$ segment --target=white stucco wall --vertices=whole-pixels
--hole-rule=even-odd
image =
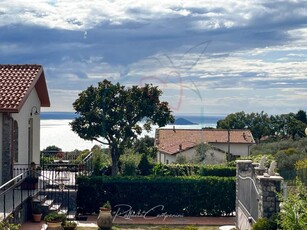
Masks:
[[[188,161],[189,161],[196,156],[196,150],[197,149],[193,148],[182,152],[175,155],[171,155],[160,152],[157,153],[157,162],[162,163],[172,163],[176,162],[176,156],[182,155],[185,156]],[[217,150],[211,149],[206,153],[206,157],[205,164],[221,164],[226,162],[226,153]],[[231,143],[230,146],[230,150],[231,154],[236,155],[244,156],[248,156],[251,146],[251,144],[239,144]],[[213,143],[215,142],[209,144],[213,146],[220,149],[226,152],[228,151],[228,144],[226,143]]]
[[[174,155],[165,154],[165,153],[158,152],[157,155],[157,162],[160,163],[167,164],[172,163],[176,161],[176,156]]]
[[[38,112],[40,112],[40,101],[38,97],[37,93],[35,89],[33,89],[25,103],[19,113],[13,113],[12,118],[18,122],[18,160],[17,164],[26,164],[30,163],[28,156],[28,140],[29,136],[28,135],[29,119],[33,118],[33,137],[32,141],[33,149],[33,157],[32,161],[39,165],[40,155],[40,115],[30,115],[33,105],[37,107]],[[36,111],[33,108],[32,112]]]
[[[191,161],[194,157],[195,159],[196,153],[196,149],[194,148],[190,148],[192,149],[189,149],[185,151],[181,152],[177,154],[175,160],[176,160],[178,156],[183,156],[185,157],[187,161]]]
[[[213,149],[209,149],[206,153],[205,160],[205,164],[212,165],[217,164],[221,164],[226,163],[226,153]]]
[[[3,124],[2,126],[3,120],[3,116],[1,112],[0,115],[0,167],[2,168],[2,130]],[[0,171],[0,186],[2,183],[2,170],[1,168]]]
[[[230,153],[234,155],[247,156],[249,155],[249,151],[251,147],[248,147],[252,145],[248,144],[239,144],[231,143],[230,146]],[[228,152],[228,144],[226,143],[216,143],[212,142],[211,145],[220,149],[226,152]]]
[[[165,159],[164,159],[166,164],[174,163],[176,160],[176,155],[172,155],[166,154],[164,155]]]

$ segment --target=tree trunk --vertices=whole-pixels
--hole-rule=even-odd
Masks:
[[[110,146],[111,153],[112,163],[112,176],[114,176],[118,175],[119,171],[118,165],[119,163],[119,155],[120,157],[119,149],[113,146]]]

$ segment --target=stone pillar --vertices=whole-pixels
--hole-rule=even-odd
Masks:
[[[12,179],[12,159],[11,153],[12,133],[12,118],[11,118],[9,113],[3,113],[3,121],[2,140],[2,183],[4,183]]]
[[[259,218],[262,217],[270,218],[272,215],[280,211],[280,207],[279,206],[280,202],[278,198],[278,193],[282,192],[281,191],[281,184],[283,180],[284,179],[280,176],[256,176],[259,181],[260,194],[259,205],[260,209],[259,210]]]
[[[279,212],[280,208],[279,206],[280,202],[277,195],[281,192],[281,185],[283,178],[278,175],[274,174],[274,166],[270,167],[272,172],[271,176],[266,172],[268,168],[261,167],[257,164],[253,164],[251,160],[239,160],[235,162],[237,167],[236,188],[236,225],[238,229],[243,230],[251,230],[253,223],[257,221],[257,219],[265,217],[270,218],[274,214]],[[253,193],[255,197],[250,197],[248,202],[246,194],[248,188],[246,183],[243,183],[243,181],[247,181],[251,180],[252,185],[255,189]],[[257,200],[259,202],[254,202]]]

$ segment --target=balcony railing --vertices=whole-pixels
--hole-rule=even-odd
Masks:
[[[79,161],[75,155],[64,153],[59,154],[55,152],[43,152],[41,156],[41,165],[37,166],[34,164],[27,165],[27,164],[14,164],[13,174],[14,178],[4,184],[0,188],[0,221],[7,218],[11,214],[30,197],[39,194],[47,195],[51,199],[64,203],[67,209],[76,209],[76,205],[71,197],[71,196],[75,196],[77,187],[76,182],[76,177],[79,175],[89,175],[92,173],[93,165],[92,161],[93,159],[93,154],[89,153],[83,160]]]

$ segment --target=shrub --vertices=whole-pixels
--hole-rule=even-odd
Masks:
[[[161,164],[156,164],[153,170],[153,174],[157,176],[192,176],[196,175],[207,176],[222,176],[231,177],[236,175],[236,168],[222,165],[208,165],[186,164],[167,164],[169,165]]]
[[[307,169],[307,157],[303,159],[296,162],[295,167],[297,170],[303,169]]]
[[[52,212],[48,214],[44,217],[44,220],[47,222],[62,222],[62,223],[66,221],[66,216],[65,214],[61,214],[56,212]]]
[[[3,230],[19,230],[21,226],[22,225],[18,224],[11,223],[13,218],[13,217],[11,214],[6,220],[0,221],[0,229]]]
[[[275,230],[277,229],[275,225],[269,219],[265,218],[259,218],[255,224],[254,224],[252,229],[255,230]]]
[[[307,226],[307,189],[298,178],[297,181],[297,187],[293,190],[288,192],[288,196],[286,198],[282,197],[281,196],[282,204],[281,202],[280,220],[280,224],[283,229],[285,229],[306,230]]]
[[[234,167],[229,167],[217,165],[207,165],[209,166],[204,166],[200,168],[200,175],[203,176],[212,176],[229,177],[236,176],[236,168]]]
[[[117,204],[126,204],[131,206],[133,210],[137,210],[145,211],[155,207],[158,207],[149,214],[155,215],[165,213],[176,215],[177,214],[191,216],[198,216],[203,215],[212,216],[229,215],[235,211],[235,178],[231,177],[148,177],[144,176],[132,177],[104,177],[93,177],[89,178],[83,177],[78,178],[79,186],[77,197],[77,205],[85,213],[97,212],[101,204],[109,200],[115,209]]]
[[[137,167],[140,161],[140,157],[142,157],[138,154],[134,154],[133,152],[128,152],[120,157],[120,164],[121,162],[120,168],[121,174],[124,176],[135,176],[137,173]]]
[[[307,185],[307,158],[305,158],[305,159],[297,161],[295,166],[296,170],[296,174],[299,179],[306,185]]]
[[[152,172],[153,165],[150,163],[146,154],[142,154],[142,156],[140,162],[138,166],[140,176],[141,175],[145,175],[143,176],[150,175]]]
[[[153,171],[154,175],[159,176],[188,176],[199,175],[199,173],[200,165],[192,164],[156,164]]]

